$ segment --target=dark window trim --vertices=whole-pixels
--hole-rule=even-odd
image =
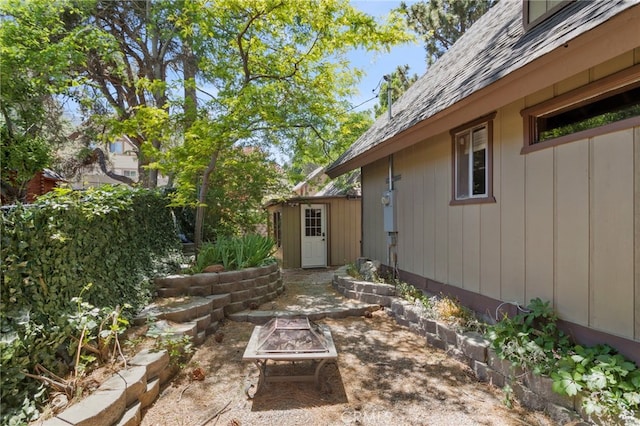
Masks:
[[[640,117],[634,117],[597,127],[536,143],[536,121],[538,117],[551,113],[557,113],[585,105],[599,100],[640,86],[640,64],[638,64],[565,93],[522,110],[521,114],[523,118],[523,147],[520,154],[525,154],[547,148],[636,126],[640,121]]]
[[[452,178],[451,193],[451,200],[449,205],[461,205],[478,204],[495,203],[496,200],[493,194],[493,121],[497,114],[496,110],[491,113],[459,126],[450,131],[452,155],[451,162],[452,166],[451,173]],[[488,124],[487,125],[487,195],[483,197],[476,197],[461,199],[456,199],[456,152],[455,148],[456,140],[456,134],[484,123]]]
[[[565,0],[548,10],[543,14],[532,22],[528,22],[529,10],[529,4],[531,0],[523,0],[523,12],[522,19],[523,25],[525,32],[533,28],[556,13],[563,8],[575,0]]]

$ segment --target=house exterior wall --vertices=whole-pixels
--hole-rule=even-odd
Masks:
[[[326,208],[328,237],[327,242],[327,266],[338,266],[353,262],[360,256],[361,224],[361,200],[340,197],[309,201],[313,204],[324,204]],[[282,224],[282,243],[276,255],[281,262],[284,269],[301,268],[301,207],[306,202],[302,202],[292,202],[273,205],[268,208],[270,219],[272,221],[274,211],[280,211]],[[271,222],[271,237],[273,226]]]
[[[398,220],[397,267],[402,271],[502,301],[515,301],[525,306],[535,296],[552,302],[562,320],[635,341],[640,339],[640,128],[630,128],[521,155],[523,143],[523,121],[520,110],[640,62],[640,50],[636,49],[498,109],[494,122],[493,153],[493,192],[497,203],[451,206],[451,141],[449,133],[442,133],[393,154],[393,173],[401,178],[395,182]],[[380,196],[387,187],[387,159],[382,159],[362,167],[363,209],[363,256],[377,259],[388,265],[386,235],[383,231]],[[478,117],[492,111],[477,111]]]

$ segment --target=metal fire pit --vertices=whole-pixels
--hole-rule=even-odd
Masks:
[[[329,328],[323,325],[318,325],[306,318],[274,318],[263,326],[255,326],[243,356],[243,361],[254,361],[258,368],[260,375],[258,389],[266,382],[287,381],[315,381],[316,386],[319,386],[319,375],[322,368],[327,362],[337,359],[337,352]],[[311,361],[315,366],[315,373],[311,375],[267,375],[267,364],[269,360],[274,361],[287,361],[291,362],[304,361]]]

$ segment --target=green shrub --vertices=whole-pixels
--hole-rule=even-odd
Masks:
[[[505,317],[499,322],[488,328],[488,336],[497,355],[503,359],[507,359],[515,365],[531,371],[535,374],[549,374],[556,362],[556,357],[566,352],[569,347],[569,341],[567,336],[557,328],[557,318],[548,301],[544,303],[539,297],[531,300],[525,311],[520,312],[511,318]]]
[[[250,267],[262,266],[276,261],[273,256],[276,250],[274,241],[270,238],[255,234],[248,234],[241,237],[222,237],[217,240],[215,244],[209,243],[203,244],[198,254],[195,264],[193,268],[193,272],[198,273],[208,266],[215,264],[222,264],[226,270],[235,270]]]
[[[635,364],[617,353],[608,345],[600,345],[586,348],[579,345],[572,346],[567,336],[556,327],[557,318],[549,303],[536,298],[531,301],[526,310],[510,318],[506,317],[488,329],[488,334],[492,347],[501,358],[536,374],[549,375],[553,380],[552,390],[560,394],[572,396],[581,393],[583,408],[588,415],[594,414],[608,424],[620,424],[630,419],[636,419],[640,413],[640,371]]]
[[[103,187],[82,192],[59,190],[40,198],[31,206],[18,205],[2,212],[0,227],[1,244],[0,347],[1,353],[0,420],[2,424],[21,424],[35,416],[34,400],[44,396],[41,384],[24,373],[34,374],[37,364],[56,374],[64,374],[74,361],[69,359],[72,348],[73,337],[78,338],[79,333],[71,318],[78,311],[77,297],[81,295],[84,302],[101,309],[127,305],[131,308],[121,314],[126,317],[140,309],[150,297],[150,280],[169,255],[177,253],[179,245],[166,199],[154,191],[124,187]],[[88,283],[94,283],[89,290],[82,291]]]
[[[589,415],[594,414],[613,423],[618,418],[633,418],[639,414],[640,406],[640,371],[634,363],[627,360],[607,345],[599,345],[587,348],[577,345],[565,356],[558,361],[558,370],[551,373],[554,391],[563,395],[574,396],[580,392],[584,395],[582,404],[585,411]]]

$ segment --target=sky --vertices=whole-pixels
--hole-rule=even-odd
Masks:
[[[389,53],[381,52],[367,52],[363,50],[355,51],[349,55],[354,66],[365,70],[366,75],[358,86],[359,94],[352,98],[351,102],[353,106],[366,102],[355,110],[371,109],[377,103],[377,99],[365,102],[379,92],[376,88],[384,75],[393,72],[397,66],[406,64],[410,66],[409,72],[421,76],[426,70],[426,54],[422,44],[416,42],[396,46]],[[351,0],[351,4],[356,8],[375,17],[382,19],[393,9],[400,5],[400,1],[384,0]],[[405,0],[408,5],[416,1]],[[375,93],[371,92],[376,89]]]

